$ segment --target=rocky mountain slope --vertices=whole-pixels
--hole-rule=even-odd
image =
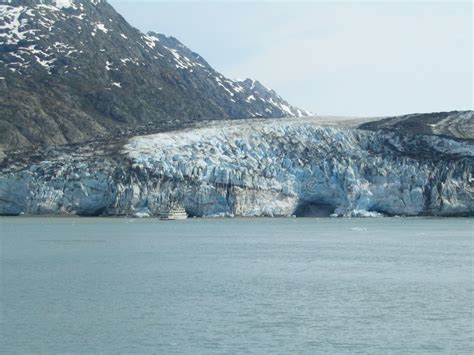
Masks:
[[[139,132],[159,131],[162,127],[179,127],[185,123],[211,119],[262,117],[291,117],[308,115],[305,111],[292,106],[271,90],[254,80],[234,81],[217,72],[200,56],[184,46],[175,38],[153,33],[144,34],[131,26],[104,0],[9,0],[0,2],[0,139],[0,149],[6,150],[86,141],[97,137],[130,136]]]
[[[389,117],[379,120],[362,124],[361,128],[375,131],[378,130],[396,130],[403,133],[420,134],[430,134],[462,139],[474,139],[474,116],[472,111],[454,111],[452,112],[439,112],[420,114],[413,114],[395,117]]]
[[[375,129],[376,124],[384,125],[384,120],[372,120],[371,130],[363,129],[366,123],[360,125],[355,121],[312,118],[276,120],[246,120],[209,122],[203,127],[136,137],[103,145],[67,146],[42,152],[28,158],[23,155],[11,155],[5,161],[0,173],[0,214],[21,214],[137,215],[142,216],[155,215],[172,203],[183,206],[191,216],[290,216],[326,215],[353,216],[403,215],[474,216],[474,136],[464,140],[444,129],[457,121],[471,126],[474,116],[472,112],[449,113],[450,120],[443,120],[439,127],[433,126],[443,135],[423,134],[386,127]],[[409,123],[421,117],[415,115],[405,120]]]

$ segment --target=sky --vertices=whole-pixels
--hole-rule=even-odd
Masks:
[[[205,58],[209,64],[224,75],[233,79],[253,78],[270,87],[292,104],[322,115],[367,116],[381,116],[411,113],[473,109],[473,37],[472,33],[473,7],[472,2],[386,1],[369,2],[275,1],[218,1],[108,0],[133,25],[145,32],[152,31],[173,36]]]

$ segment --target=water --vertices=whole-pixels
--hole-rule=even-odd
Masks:
[[[192,220],[172,222],[153,220],[56,218],[1,218],[0,224],[1,270],[1,332],[0,353],[166,353],[333,353],[369,352],[374,353],[474,353],[473,322],[473,219],[247,219]]]

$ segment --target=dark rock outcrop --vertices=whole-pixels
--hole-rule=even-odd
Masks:
[[[450,112],[438,112],[418,114],[412,114],[386,118],[362,124],[359,128],[374,131],[380,130],[391,131],[397,131],[401,133],[417,134],[434,135],[443,136],[456,139],[469,139],[474,140],[474,111],[452,111]]]

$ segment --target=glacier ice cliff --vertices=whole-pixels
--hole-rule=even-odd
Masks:
[[[14,164],[2,169],[0,176],[0,214],[9,215],[30,214],[122,215],[155,215],[172,202],[183,206],[191,216],[307,216],[342,216],[403,215],[474,216],[474,179],[472,173],[474,158],[474,144],[472,140],[385,130],[366,130],[340,125],[322,124],[315,119],[289,120],[259,120],[210,123],[203,127],[136,137],[116,146],[113,153],[103,146],[100,151],[95,147],[86,154],[80,149],[64,152],[60,150],[26,165]]]

